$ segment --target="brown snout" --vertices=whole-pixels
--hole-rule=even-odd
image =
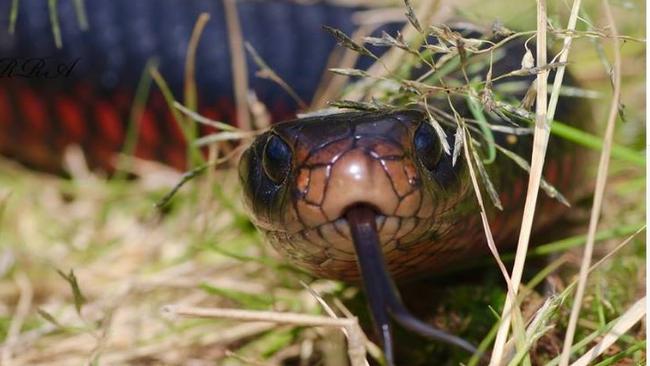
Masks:
[[[327,164],[303,170],[302,178],[298,176],[298,185],[302,187],[303,196],[298,198],[296,204],[297,212],[303,223],[313,227],[342,218],[349,207],[360,204],[368,205],[374,208],[378,214],[385,216],[400,216],[404,217],[416,214],[420,207],[421,195],[417,170],[412,162],[406,157],[400,146],[384,141],[376,141],[372,145],[352,146]]]

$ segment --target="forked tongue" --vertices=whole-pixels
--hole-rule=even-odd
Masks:
[[[476,348],[468,342],[458,337],[434,328],[419,320],[406,309],[402,302],[397,289],[387,271],[380,244],[375,221],[376,213],[369,205],[356,205],[347,210],[346,218],[350,226],[357,256],[357,261],[362,278],[364,288],[377,332],[380,336],[387,363],[393,365],[394,361],[391,330],[389,317],[393,316],[394,320],[404,327],[427,337],[459,347],[473,353],[477,352]]]

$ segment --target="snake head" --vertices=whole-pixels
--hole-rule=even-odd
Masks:
[[[375,210],[379,237],[388,268],[395,276],[408,275],[421,270],[428,255],[447,248],[435,248],[435,240],[450,228],[452,218],[468,188],[467,179],[459,179],[465,173],[461,159],[453,167],[450,155],[443,153],[441,139],[422,112],[414,109],[386,112],[351,112],[305,118],[276,124],[267,132],[257,137],[240,160],[240,172],[245,204],[252,213],[254,224],[264,232],[273,246],[296,264],[320,276],[348,280],[358,280],[359,274],[349,225],[345,218],[346,211],[352,206],[365,205]]]

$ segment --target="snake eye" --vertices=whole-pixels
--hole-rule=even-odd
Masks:
[[[291,148],[279,137],[275,135],[270,135],[272,136],[268,139],[264,148],[264,152],[262,164],[266,174],[274,183],[278,184],[282,183],[290,171],[292,156]]]
[[[442,151],[438,136],[433,127],[427,122],[422,122],[415,133],[413,142],[417,156],[421,162],[429,171],[433,171],[436,166],[441,155]]]

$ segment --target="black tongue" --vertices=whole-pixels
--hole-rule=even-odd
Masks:
[[[401,300],[397,289],[386,268],[376,226],[376,212],[370,207],[366,205],[360,205],[350,208],[346,213],[346,218],[350,226],[357,256],[357,261],[362,278],[364,288],[373,318],[376,330],[380,337],[388,365],[394,365],[392,339],[389,314],[401,325],[424,336],[454,345],[473,353],[477,352],[476,348],[467,341],[434,328],[416,318],[406,309]]]
[[[388,298],[398,296],[397,290],[388,274],[380,247],[375,220],[376,214],[369,206],[355,206],[347,211],[346,218],[350,226],[357,256],[357,261],[362,278],[364,288],[373,318],[376,332],[380,336],[387,363],[393,366],[393,355],[392,338],[388,310]]]

